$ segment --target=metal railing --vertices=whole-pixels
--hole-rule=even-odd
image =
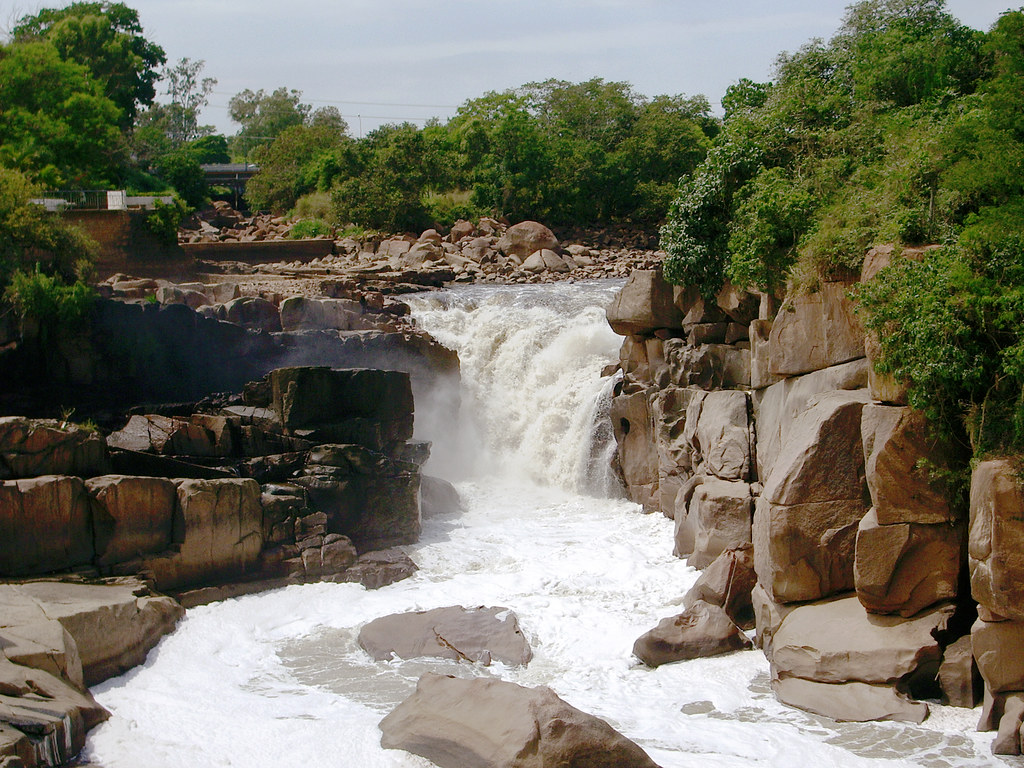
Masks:
[[[45,191],[41,200],[43,205],[49,210],[65,210],[69,209],[84,210],[105,210],[112,207],[109,200],[110,194],[107,190],[57,190],[55,191]],[[123,191],[121,195],[123,200]]]

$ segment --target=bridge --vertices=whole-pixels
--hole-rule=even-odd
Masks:
[[[208,186],[228,187],[233,193],[233,206],[238,209],[241,197],[244,193],[247,181],[259,170],[259,166],[249,163],[228,163],[224,164],[205,164],[201,165]]]

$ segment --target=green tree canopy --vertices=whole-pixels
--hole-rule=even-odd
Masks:
[[[232,141],[233,154],[240,158],[245,158],[257,147],[268,145],[289,127],[304,124],[311,110],[310,105],[301,102],[301,92],[282,87],[268,93],[261,89],[256,92],[246,89],[232,97],[229,103],[229,113],[232,120],[242,126]]]
[[[68,186],[82,188],[105,186],[113,182],[126,161],[123,140],[117,127],[120,114],[114,103],[103,95],[99,84],[86,67],[61,57],[55,47],[46,41],[0,46],[0,157],[0,165],[21,170],[38,182],[52,188]]]
[[[136,11],[121,3],[97,2],[75,2],[64,8],[40,10],[37,14],[23,16],[12,29],[12,38],[15,43],[46,41],[51,43],[63,59],[85,66],[101,85],[101,92],[113,102],[120,111],[117,124],[124,131],[133,125],[139,107],[152,104],[156,94],[155,85],[160,76],[159,69],[166,61],[163,49],[145,38]]]

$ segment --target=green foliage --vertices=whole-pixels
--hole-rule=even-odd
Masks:
[[[232,154],[240,160],[248,158],[255,148],[268,145],[289,127],[303,125],[311,109],[310,105],[300,102],[302,92],[281,87],[268,94],[262,89],[255,92],[246,89],[232,97],[229,103],[229,113],[232,120],[242,126],[232,141]]]
[[[882,350],[879,370],[909,382],[910,403],[954,435],[967,429],[975,455],[1024,448],[1024,238],[1018,232],[977,252],[955,245],[932,252],[921,262],[900,260],[879,274],[872,282],[858,286],[857,297],[868,329],[878,334]]]
[[[0,167],[0,289],[8,284],[14,271],[29,269],[34,264],[43,264],[47,271],[69,278],[82,271],[81,262],[90,263],[98,252],[97,244],[78,228],[68,224],[57,215],[46,212],[43,208],[30,202],[38,193],[38,189],[29,182],[25,175],[17,171]]]
[[[198,121],[199,112],[208,102],[208,98],[217,81],[214,77],[199,78],[205,63],[201,60],[193,61],[188,58],[182,58],[175,66],[167,70],[166,75],[171,102],[167,107],[168,116],[167,133],[172,145],[177,147],[212,134],[214,130],[209,126],[199,126]],[[227,154],[225,145],[223,154]]]
[[[155,96],[155,85],[160,76],[157,70],[166,60],[163,49],[145,38],[136,11],[121,3],[99,2],[75,2],[61,9],[42,9],[37,14],[23,16],[12,29],[14,43],[45,41],[51,44],[64,61],[77,63],[87,68],[100,86],[100,92],[110,99],[120,112],[116,122],[121,129],[126,131],[132,126],[139,106],[152,104]]]
[[[194,208],[202,206],[208,200],[208,191],[206,185],[205,175],[198,160],[197,153],[188,148],[170,152],[162,156],[157,162],[157,174],[169,184],[173,186],[179,196],[184,200],[186,204]]]
[[[10,303],[23,321],[35,326],[39,340],[43,346],[54,340],[73,335],[85,329],[96,298],[95,290],[81,281],[68,285],[59,277],[44,273],[38,267],[33,271],[14,271],[2,297]]]
[[[333,215],[332,211],[330,193],[317,191],[305,194],[296,201],[295,205],[288,214],[294,219],[313,219],[330,220]]]
[[[276,140],[253,151],[253,160],[259,167],[259,171],[246,185],[246,200],[253,210],[270,210],[280,214],[293,207],[301,196],[310,192],[328,189],[335,178],[341,175],[350,175],[357,162],[351,141],[338,126],[330,123],[321,123],[317,125],[298,124],[285,129]]]
[[[120,114],[114,103],[103,95],[100,85],[83,65],[62,59],[54,46],[46,41],[0,46],[0,132],[0,165],[21,170],[39,182],[52,188],[69,187],[85,188],[106,186],[115,176],[118,168],[123,162],[123,141],[117,127]]]
[[[739,284],[777,292],[791,280],[796,288],[813,286],[820,279],[848,278],[858,272],[868,246],[880,242],[915,244],[956,239],[968,219],[989,204],[1004,204],[1007,192],[1018,195],[1022,144],[993,122],[991,87],[986,84],[998,49],[1005,51],[1005,71],[1014,71],[1011,23],[1003,16],[1004,36],[993,43],[945,13],[943,0],[865,0],[850,6],[838,33],[829,41],[812,40],[795,52],[779,55],[773,85],[742,80],[726,92],[724,126],[700,168],[682,180],[661,237],[668,255],[664,273],[672,280],[698,285],[705,295],[715,294],[726,276]],[[1024,103],[1010,86],[999,90],[1019,109]]]
[[[167,204],[158,200],[154,202],[154,210],[147,214],[146,224],[150,231],[162,242],[166,244],[177,244],[177,235],[182,221],[194,211],[180,199],[175,197],[171,203]]]
[[[325,221],[317,219],[305,219],[297,221],[293,224],[289,232],[290,239],[301,239],[323,237],[330,237],[332,234],[332,229]]]

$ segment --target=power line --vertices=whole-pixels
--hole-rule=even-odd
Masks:
[[[391,102],[353,101],[339,100],[314,99],[309,99],[311,103],[328,104],[357,105],[374,106],[390,106],[412,108],[453,109],[458,109],[459,105],[418,104]],[[225,92],[210,91],[212,94],[224,96],[233,96],[238,95]]]

